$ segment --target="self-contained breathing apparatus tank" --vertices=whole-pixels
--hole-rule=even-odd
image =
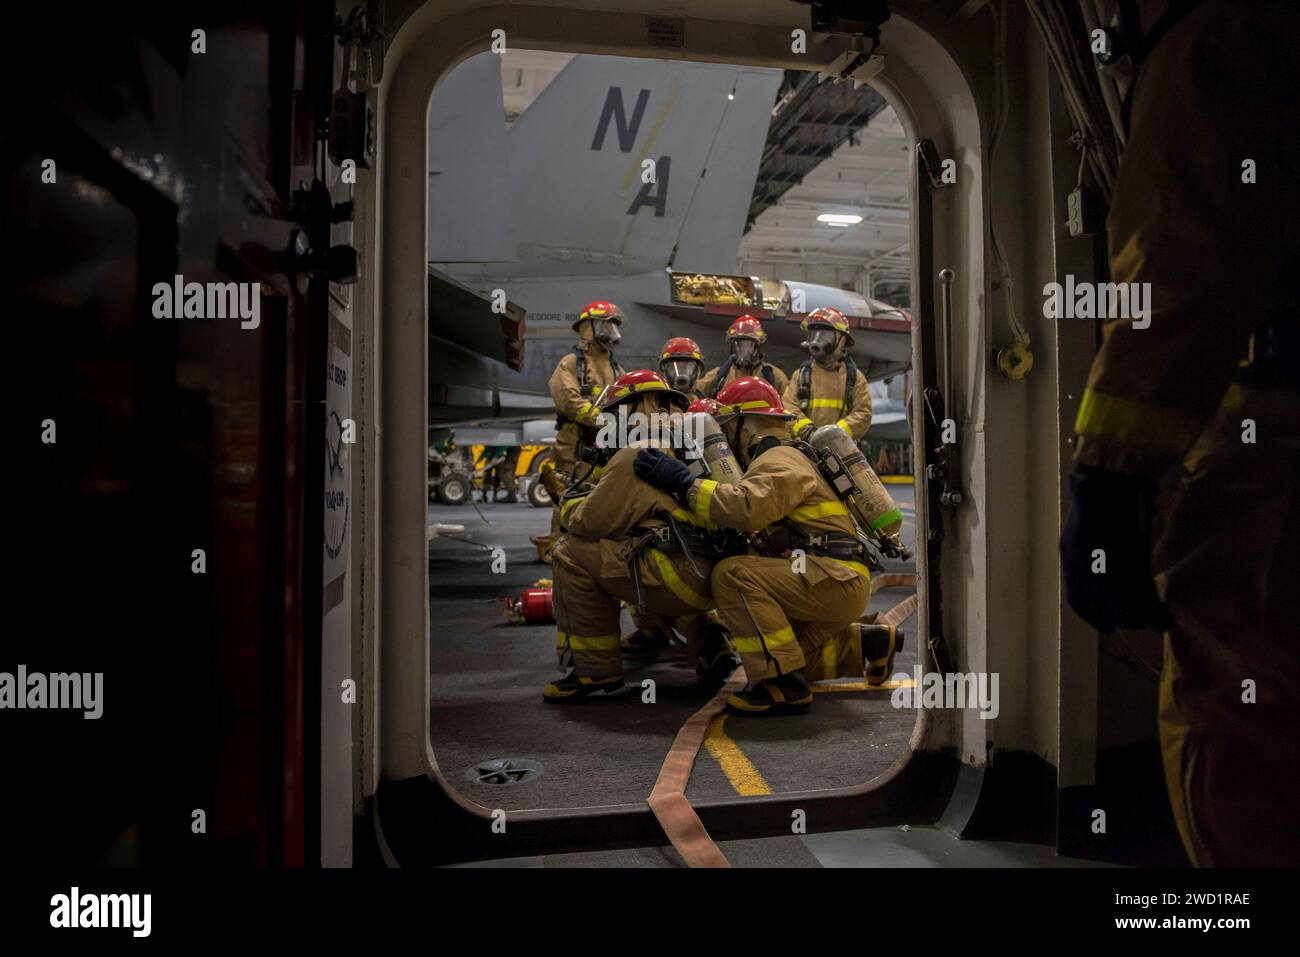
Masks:
[[[738,484],[743,474],[721,427],[713,416],[704,412],[686,413],[683,422],[683,439],[685,447],[687,464],[694,478],[708,478],[724,484]]]
[[[900,534],[902,523],[901,513],[882,483],[850,435],[837,425],[832,424],[813,429],[807,441],[816,454],[820,470],[859,526],[883,553],[889,557],[910,560],[913,554],[901,544]]]

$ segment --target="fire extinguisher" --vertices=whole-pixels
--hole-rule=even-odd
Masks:
[[[552,588],[548,586],[525,589],[520,596],[507,599],[506,619],[515,624],[541,624],[554,623]]]

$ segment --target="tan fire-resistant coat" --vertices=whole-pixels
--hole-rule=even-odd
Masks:
[[[847,368],[842,360],[833,368],[826,368],[816,362],[810,362],[811,372],[809,402],[801,404],[798,399],[798,384],[802,374],[797,370],[782,393],[782,403],[788,411],[802,413],[792,426],[796,434],[810,424],[816,427],[829,424],[837,424],[852,436],[855,441],[863,438],[869,429],[872,417],[872,402],[867,379],[858,369],[852,391],[851,405],[847,410],[844,403]]]
[[[667,513],[690,525],[693,518],[672,497],[635,477],[633,466],[638,449],[626,448],[617,451],[588,492],[566,498],[560,507],[565,533],[552,558],[557,625],[557,652],[562,667],[572,664],[579,675],[598,677],[622,674],[619,626],[620,601],[635,605],[637,598],[630,560],[638,539],[637,530],[665,526]],[[689,639],[695,632],[693,619],[714,607],[707,580],[713,565],[700,555],[694,555],[695,568],[682,553],[646,548],[637,560],[642,586],[643,607],[647,615],[672,620]]]
[[[698,380],[695,391],[699,396],[712,397],[714,393],[714,384],[717,380],[721,365],[705,372]],[[776,391],[780,394],[784,391],[788,383],[788,377],[780,368],[769,362],[764,361],[761,365],[770,371]],[[733,363],[724,381],[720,384],[719,388],[738,378],[749,376],[764,378],[759,367],[749,371],[740,369],[737,365]]]
[[[1124,318],[1107,320],[1078,414],[1076,462],[1117,472],[1173,477],[1175,487],[1162,494],[1152,563],[1156,584],[1175,621],[1166,635],[1159,722],[1166,777],[1176,823],[1188,855],[1199,866],[1295,866],[1300,863],[1300,588],[1300,390],[1292,386],[1233,383],[1256,322],[1280,316],[1293,323],[1298,312],[1295,265],[1300,259],[1300,144],[1294,114],[1295,46],[1277,40],[1300,32],[1300,14],[1292,0],[1260,0],[1246,14],[1229,0],[1203,0],[1157,43],[1141,69],[1109,221],[1111,272],[1114,282],[1150,283],[1148,328]],[[1243,182],[1249,159],[1256,182]]]
[[[558,414],[565,419],[590,425],[595,423],[597,411],[594,402],[604,388],[616,379],[612,370],[609,353],[593,339],[587,339],[581,345],[586,358],[586,383],[579,383],[577,376],[577,356],[571,352],[564,354],[549,380],[548,387]]]
[[[787,554],[780,556],[743,555],[724,559],[715,567],[711,582],[720,617],[730,632],[750,680],[758,680],[802,669],[809,680],[864,674],[858,622],[866,609],[870,593],[869,572],[865,564],[810,554]],[[777,548],[783,548],[784,531],[769,528],[783,519],[808,536],[831,532],[853,535],[856,530],[844,504],[840,501],[805,454],[790,446],[775,446],[757,456],[736,486],[698,479],[687,493],[694,519],[705,527],[730,528],[753,534],[768,529]],[[775,420],[758,434],[783,437],[786,427],[783,420]]]
[[[589,323],[583,323],[584,336],[580,344],[586,358],[585,381],[579,382],[577,372],[577,356],[570,351],[561,358],[548,383],[549,392],[555,404],[558,417],[567,421],[558,428],[554,446],[554,466],[559,483],[566,484],[573,474],[576,463],[579,421],[585,425],[596,425],[598,410],[594,403],[604,388],[616,379],[610,360],[610,353],[592,338],[587,330]],[[559,532],[559,512],[557,507],[553,509],[550,536],[553,541]]]

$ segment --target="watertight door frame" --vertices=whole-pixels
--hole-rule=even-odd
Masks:
[[[425,383],[426,235],[425,118],[434,86],[462,59],[487,49],[493,31],[501,28],[514,46],[580,53],[665,56],[652,42],[646,16],[676,16],[690,41],[689,52],[672,51],[683,59],[808,70],[833,59],[849,45],[842,37],[811,45],[807,57],[791,54],[788,7],[701,2],[686,5],[696,16],[681,17],[681,6],[644,2],[638,12],[570,11],[541,0],[535,5],[474,7],[460,0],[425,3],[390,33],[380,100],[380,166],[374,188],[359,193],[358,221],[372,230],[367,272],[374,297],[357,309],[358,336],[368,338],[374,365],[359,368],[363,428],[358,511],[374,551],[359,549],[361,593],[356,637],[363,675],[363,795],[372,802],[383,779],[384,823],[390,846],[404,845],[404,859],[518,855],[536,847],[590,847],[656,840],[657,827],[644,807],[511,813],[508,840],[490,834],[491,810],[463,799],[445,782],[429,742],[428,599],[425,472],[426,408],[411,395],[425,395]],[[957,309],[981,322],[979,304],[986,300],[985,219],[988,186],[982,169],[984,116],[970,79],[948,48],[972,47],[957,24],[924,25],[898,10],[883,31],[887,67],[874,84],[898,112],[913,143],[923,130],[945,156],[960,156],[964,186],[945,191],[935,204],[934,254],[957,270]],[[946,775],[936,762],[905,760],[875,785],[705,805],[700,815],[717,837],[788,832],[791,806],[809,810],[809,829],[833,829],[928,813]],[[979,741],[962,742],[964,724],[943,713],[922,712],[912,739],[917,755],[955,746],[977,763],[984,756],[987,726],[975,725]],[[982,665],[986,618],[961,613],[964,659]],[[987,600],[987,584],[978,573],[968,576],[956,600]],[[962,526],[964,548],[988,554],[982,524]],[[713,19],[733,7],[750,22]],[[919,633],[930,634],[929,614],[923,605]],[[914,291],[930,280],[913,267]],[[926,528],[925,507],[918,501],[918,528]],[[914,216],[912,241],[919,247],[919,217]],[[981,489],[977,482],[969,491],[978,508]],[[922,576],[926,574],[924,551],[918,556]]]

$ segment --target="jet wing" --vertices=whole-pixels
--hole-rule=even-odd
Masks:
[[[791,313],[773,315],[771,311],[735,305],[690,305],[678,302],[663,303],[637,302],[645,308],[722,334],[738,315],[748,314],[760,319],[769,338],[763,350],[768,358],[784,368],[792,369],[807,358],[798,348],[806,335],[800,326],[805,314]],[[854,344],[851,353],[860,370],[871,382],[904,371],[911,366],[911,324],[900,314],[892,313],[876,317],[848,317],[853,327]]]
[[[873,414],[867,438],[873,441],[911,442],[912,438],[910,425],[906,413],[896,412],[889,412],[880,414]]]
[[[522,370],[525,324],[524,308],[508,301],[504,303],[504,312],[493,312],[493,301],[430,265],[428,284],[429,335],[501,363],[516,371]]]

